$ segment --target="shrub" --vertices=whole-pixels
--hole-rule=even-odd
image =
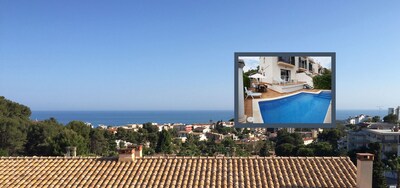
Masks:
[[[332,78],[331,77],[331,73],[329,72],[327,72],[321,75],[314,76],[313,79],[314,88],[317,89],[331,89],[331,82]]]

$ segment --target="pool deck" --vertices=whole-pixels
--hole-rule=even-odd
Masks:
[[[262,96],[259,98],[254,98],[254,100],[250,97],[248,97],[245,101],[245,113],[246,117],[253,117],[253,123],[263,123],[262,117],[260,111],[258,104],[259,101],[265,101],[282,98],[284,97],[293,95],[301,92],[314,93],[318,93],[324,90],[314,89],[303,89],[301,90],[288,93],[280,93],[270,89],[269,88],[268,92],[262,93]],[[328,123],[331,122],[331,105],[330,105],[324,120],[324,123]]]

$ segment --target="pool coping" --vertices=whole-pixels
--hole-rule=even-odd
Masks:
[[[252,100],[253,116],[253,122],[251,123],[256,123],[261,124],[259,123],[264,123],[262,117],[261,112],[260,114],[259,102],[263,102],[268,101],[280,99],[288,97],[302,93],[305,93],[318,94],[324,91],[333,91],[331,90],[320,90],[316,92],[308,91],[301,91],[283,96],[276,97],[272,98],[264,99],[254,99]],[[327,121],[332,118],[329,112],[331,112],[331,108],[332,98],[330,101],[330,104],[327,110],[327,112],[325,116],[323,124],[324,123],[331,123]]]

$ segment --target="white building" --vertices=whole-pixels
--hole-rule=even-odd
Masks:
[[[395,114],[394,109],[395,108],[388,108],[388,115],[390,115]]]
[[[396,153],[399,157],[400,155],[400,142],[399,144],[400,133],[398,130],[394,129],[364,129],[360,131],[352,131],[348,132],[347,139],[348,137],[347,144],[347,149],[348,151],[354,149],[364,146],[368,146],[369,142],[370,143],[378,142],[382,144],[382,158],[386,158],[385,153],[390,152]]]
[[[367,116],[363,114],[359,114],[361,115],[358,115],[352,118],[349,118],[348,121],[350,124],[357,124],[365,122],[365,121],[370,119],[370,116]]]
[[[388,115],[389,115],[393,114],[397,116],[399,118],[396,120],[400,121],[400,106],[396,107],[398,108],[388,108]]]
[[[199,139],[199,141],[207,141],[208,140],[205,133],[201,132],[192,132],[189,134],[191,134],[198,137]]]
[[[310,137],[306,137],[308,138],[303,138],[303,143],[304,145],[308,145],[313,143],[314,139]]]
[[[348,122],[351,124],[354,124],[352,125],[357,124],[355,122],[355,118],[349,118]]]
[[[367,116],[366,116],[363,114],[359,115],[355,117],[355,122],[356,124],[361,123],[368,119]]]
[[[189,132],[185,131],[179,131],[178,134],[178,139],[179,139],[183,142],[185,142],[187,139]]]
[[[116,147],[119,148],[121,147],[119,146],[125,147],[133,145],[133,143],[122,140],[115,140],[116,144]]]
[[[303,89],[304,83],[308,84],[309,86],[313,87],[313,83],[312,78],[313,76],[321,74],[323,70],[323,68],[319,63],[315,62],[312,58],[308,57],[282,56],[276,57],[271,56],[267,57],[260,57],[260,63],[259,72],[265,77],[260,81],[265,82],[272,84],[271,89],[275,90],[281,93],[291,92],[298,90]],[[286,88],[281,86],[279,87],[273,86],[281,83],[292,83],[291,86]]]

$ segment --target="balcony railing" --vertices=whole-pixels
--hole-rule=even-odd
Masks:
[[[295,64],[294,57],[278,57],[278,65],[293,67],[295,66]]]

